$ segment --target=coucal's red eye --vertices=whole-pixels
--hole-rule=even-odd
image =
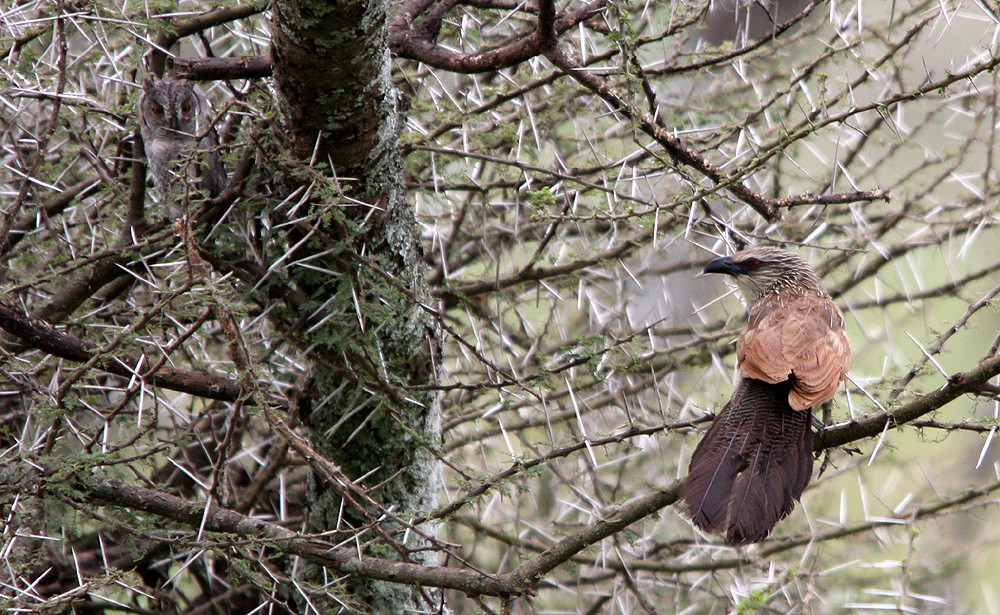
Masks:
[[[760,264],[760,261],[756,259],[749,259],[746,264],[749,269],[753,270],[759,268]]]

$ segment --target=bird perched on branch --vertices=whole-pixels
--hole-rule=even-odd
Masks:
[[[205,97],[193,82],[177,79],[156,79],[151,77],[143,84],[143,92],[138,103],[138,121],[154,185],[161,200],[169,203],[172,184],[180,188],[190,180],[210,197],[217,196],[226,187],[226,173],[218,153],[218,139],[210,120],[210,107]],[[183,195],[183,190],[176,191]]]
[[[703,272],[732,275],[748,309],[748,318],[737,340],[737,363],[741,378],[731,399],[722,409],[694,451],[683,492],[683,501],[696,526],[707,532],[725,534],[726,542],[735,546],[762,541],[778,521],[789,514],[811,478],[813,438],[811,427],[811,408],[834,397],[850,366],[850,344],[845,332],[844,317],[806,261],[790,251],[761,246],[709,261]]]

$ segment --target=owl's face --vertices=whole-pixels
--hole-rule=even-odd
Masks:
[[[166,79],[157,81],[149,78],[144,84],[140,106],[144,131],[154,138],[190,138],[199,134],[198,122],[201,115],[201,98],[189,81]]]

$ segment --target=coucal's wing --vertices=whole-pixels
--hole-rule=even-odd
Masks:
[[[775,384],[791,379],[792,387],[789,397],[789,405],[796,410],[803,410],[832,398],[846,375],[850,362],[850,347],[844,328],[844,319],[839,309],[825,293],[782,291],[765,296],[751,308],[747,322],[737,341],[737,358],[741,376]]]

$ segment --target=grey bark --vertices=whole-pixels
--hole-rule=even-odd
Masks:
[[[320,305],[334,297],[322,315],[324,325],[311,329],[305,340],[316,359],[317,402],[306,419],[318,449],[366,487],[380,485],[364,508],[372,519],[389,509],[401,519],[435,507],[441,486],[441,467],[433,451],[440,439],[440,407],[438,394],[407,391],[399,386],[432,384],[437,381],[438,327],[421,304],[429,305],[414,214],[405,196],[397,146],[404,119],[400,94],[391,84],[386,22],[389,4],[383,0],[332,3],[288,0],[274,4],[273,50],[276,93],[291,149],[301,161],[317,160],[316,169],[338,176],[338,189],[351,199],[338,204],[334,217],[322,225],[321,234],[336,246],[333,255],[323,257],[323,267],[337,273],[331,280],[315,280],[315,273],[295,279]],[[433,610],[440,601],[439,592],[352,577],[348,582],[346,600],[356,611],[388,614]],[[342,501],[337,489],[314,478],[311,482],[307,529],[317,532],[365,524],[365,514]],[[396,554],[416,562],[435,563],[434,551],[408,552],[423,547],[434,528],[421,526],[420,532],[407,532],[406,552]],[[361,535],[362,542],[373,537],[368,533]]]

